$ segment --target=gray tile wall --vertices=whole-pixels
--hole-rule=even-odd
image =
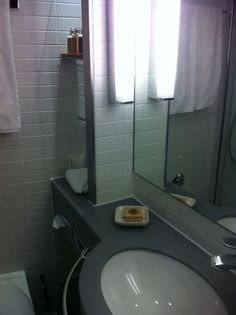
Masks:
[[[170,115],[169,128],[169,141],[168,150],[167,173],[167,179],[171,182],[177,172],[182,172],[185,176],[185,182],[182,189],[193,193],[201,204],[206,206],[208,202],[212,202],[212,193],[214,189],[214,184],[213,179],[215,175],[217,148],[220,135],[221,121],[222,112],[224,105],[225,84],[227,73],[227,62],[229,30],[229,16],[224,14],[224,31],[225,33],[223,45],[223,54],[222,63],[223,67],[221,81],[218,91],[218,95],[215,104],[211,107],[189,113]],[[213,5],[226,10],[231,10],[231,1],[214,1],[209,0],[204,3],[200,0],[197,1],[201,5]],[[192,2],[192,0],[187,0],[187,2]]]
[[[148,180],[160,187],[164,187],[165,154],[166,150],[166,140],[168,109],[167,101],[150,100],[146,95],[144,100],[139,104],[136,98],[135,111],[135,122],[134,163],[134,171]],[[136,89],[136,92],[146,94],[147,90],[143,90],[141,91]]]
[[[185,177],[185,181],[182,187],[185,190],[194,194],[199,201],[207,203],[209,200],[211,174],[212,170],[212,165],[214,157],[214,148],[216,120],[216,106],[190,113],[170,115],[169,128],[169,139],[167,165],[167,180],[171,183],[173,178],[178,172],[183,173]]]
[[[155,66],[154,68],[155,60],[153,54],[150,53],[156,45],[154,33],[151,26],[147,25],[143,25],[138,31],[136,35],[136,48],[135,71],[135,127],[134,150],[134,171],[148,180],[160,187],[164,187],[165,156],[166,146],[166,141],[168,110],[168,102],[163,100],[153,99],[149,98],[152,87],[154,89]],[[137,21],[147,18],[151,14],[152,6],[150,1],[147,1],[141,10],[137,10]]]
[[[39,274],[45,274],[52,290],[54,289],[55,279],[54,243],[52,228],[52,211],[50,203],[50,178],[63,175],[67,165],[67,155],[85,151],[84,126],[76,120],[78,113],[83,114],[84,101],[83,94],[83,62],[60,60],[59,53],[66,51],[66,37],[70,27],[81,26],[81,9],[80,0],[50,0],[46,1],[34,0],[20,0],[20,10],[11,10],[11,18],[15,59],[20,100],[22,127],[20,133],[8,134],[0,134],[0,273],[22,270],[26,270],[28,280],[33,299],[38,305],[42,305],[42,295],[39,286]]]
[[[94,28],[93,40],[94,52],[93,50],[94,66],[94,95],[95,117],[95,132],[96,154],[97,196],[97,203],[102,203],[127,197],[131,195],[132,175],[132,161],[133,139],[133,104],[118,104],[109,102],[108,90],[107,51],[106,22],[106,0],[93,1],[93,30]]]

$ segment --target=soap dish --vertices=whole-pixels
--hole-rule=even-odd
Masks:
[[[124,226],[144,226],[148,224],[149,222],[149,211],[147,207],[141,206],[133,206],[125,205],[123,206],[118,206],[115,211],[115,222],[117,225]],[[126,222],[124,219],[124,214],[125,208],[135,209],[137,208],[141,209],[143,217],[143,220],[139,222]]]

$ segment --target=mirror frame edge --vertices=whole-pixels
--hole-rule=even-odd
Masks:
[[[93,49],[91,40],[92,36],[92,31],[90,25],[92,10],[92,0],[81,0],[82,10],[82,16],[83,38],[83,50],[84,72],[84,79],[86,83],[84,86],[85,92],[85,101],[86,123],[86,135],[87,157],[88,185],[88,197],[90,201],[95,205],[97,200],[96,195],[96,173],[95,150],[95,135],[94,112],[94,105],[93,82],[93,71],[94,67],[93,66],[92,49]]]

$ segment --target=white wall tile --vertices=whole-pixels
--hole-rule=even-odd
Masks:
[[[0,231],[0,273],[22,269],[26,270],[31,293],[37,311],[43,303],[43,297],[38,295],[40,288],[38,279],[40,274],[45,274],[47,278],[55,278],[49,283],[50,292],[54,292],[51,298],[54,302],[56,298],[55,265],[54,248],[51,225],[52,211],[50,203],[50,184],[49,179],[53,176],[59,176],[63,175],[67,166],[67,155],[85,151],[85,132],[78,122],[77,117],[79,105],[84,107],[83,78],[83,67],[74,63],[73,66],[64,65],[59,56],[60,44],[65,44],[70,24],[77,22],[75,26],[81,25],[81,0],[20,0],[20,10],[11,10],[11,21],[13,37],[13,42],[21,109],[22,127],[20,133],[0,135]],[[66,86],[59,86],[65,95],[59,95],[58,90],[58,84],[68,81],[68,73],[74,68],[74,76],[77,77],[74,88],[69,90],[70,98],[65,98]]]
[[[15,44],[19,44],[23,45],[23,44],[27,45],[38,44],[38,39],[37,32],[35,31],[14,31],[12,35],[13,37],[13,43]]]
[[[37,9],[36,14],[39,16],[44,16],[48,17],[57,16],[56,4],[52,2],[48,2],[38,1],[36,2],[37,6]]]
[[[76,27],[82,28],[82,19],[81,19],[70,17],[65,18],[65,17],[62,18],[58,17],[58,30],[61,31],[66,31],[68,36],[69,32],[69,31],[71,28],[74,29]]]
[[[37,45],[14,45],[14,54],[16,58],[21,59],[35,59],[39,58],[39,51]]]
[[[102,203],[130,196],[132,183],[131,180],[132,172],[133,135],[132,137],[133,126],[132,122],[133,116],[133,104],[117,104],[109,102],[108,87],[108,65],[107,46],[110,44],[107,42],[106,21],[106,3],[103,1],[95,1],[93,4],[93,28],[94,32],[93,36],[94,52],[94,95],[95,117],[96,149],[96,154],[97,194],[97,202]]]
[[[16,71],[19,72],[36,72],[40,70],[40,61],[36,59],[26,59],[28,60],[21,59],[17,59],[17,56],[15,56],[16,60],[15,59]]]
[[[172,115],[170,117],[168,156],[167,167],[167,178],[170,182],[177,172],[183,173],[185,177],[185,181],[183,187],[186,191],[196,193],[196,198],[202,202],[204,201],[208,202],[210,182],[211,177],[214,143],[215,129],[216,107],[206,109],[192,113]],[[215,116],[215,119],[211,119]]]
[[[76,17],[74,18],[81,16],[81,5],[74,4],[70,4],[58,3],[57,8],[57,13],[58,17]]]
[[[57,45],[58,43],[58,33],[54,31],[40,31],[42,32],[38,32],[38,43],[41,45]]]
[[[12,30],[16,31],[19,30],[23,31],[23,30],[27,31],[32,30],[32,31],[37,30],[37,17],[31,16],[26,16],[23,18],[20,16],[16,15],[12,15],[11,18],[11,22]]]
[[[110,190],[116,190],[118,186],[119,187],[126,186],[124,187],[131,186],[132,182],[132,175],[130,174],[128,175],[122,175],[114,177],[111,177],[99,180],[98,182],[100,189],[100,191],[105,193]]]
[[[133,134],[127,134],[126,135],[108,136],[110,137],[97,138],[96,144],[97,152],[100,152],[112,150],[123,148],[127,148],[132,147]]]
[[[112,200],[119,200],[130,197],[132,193],[132,191],[130,183],[128,184],[130,185],[119,187],[113,190],[101,191],[102,192],[98,191],[97,193],[97,197],[101,202],[102,203],[106,203],[111,201]]]
[[[97,152],[96,159],[97,166],[98,165],[100,165],[112,163],[132,160],[132,157],[133,151],[131,146],[127,147],[129,148],[117,148],[117,150],[105,151],[101,152]]]
[[[124,174],[129,175],[127,174],[131,174],[132,166],[132,161],[124,161],[126,162],[113,163],[102,165],[97,166],[97,180],[98,180],[110,177],[119,176]]]
[[[39,30],[52,31],[57,31],[57,18],[55,17],[45,16],[47,17],[39,17],[37,18],[38,22],[38,28]]]
[[[60,55],[59,54],[58,46],[54,45],[40,45],[39,48],[39,54],[40,58],[56,58]]]
[[[45,73],[37,72],[39,73],[31,72],[25,73],[23,72],[19,72],[21,73],[17,73],[17,78],[19,87],[20,86],[29,86],[34,85],[32,86],[39,85],[57,85],[58,78],[58,74],[55,72],[43,72]],[[45,108],[47,108],[46,105]]]
[[[133,121],[131,120],[127,120],[123,121],[119,121],[109,122],[97,123],[96,126],[96,137],[98,138],[108,136],[112,136],[126,134],[132,134],[133,130]]]
[[[112,104],[111,105],[111,106],[107,108],[101,108],[95,109],[96,121],[98,123],[114,121],[121,121],[122,119],[122,108],[120,105]]]

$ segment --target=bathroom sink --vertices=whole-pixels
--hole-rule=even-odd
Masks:
[[[153,251],[143,250],[127,250],[119,253],[110,258],[104,266],[101,276],[101,287],[104,298],[110,310],[113,315],[145,315],[164,315],[168,314],[181,315],[197,315],[201,314],[214,315],[224,315],[228,314],[224,305],[218,295],[210,285],[201,276],[185,265],[170,257]]]
[[[223,218],[217,221],[217,223],[221,225],[226,228],[232,232],[236,234],[236,217],[226,217],[224,218]]]

